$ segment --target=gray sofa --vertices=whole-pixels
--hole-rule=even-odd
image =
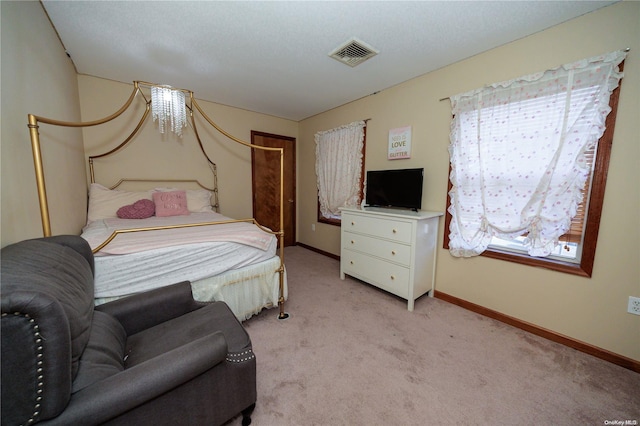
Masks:
[[[93,256],[87,242],[79,236],[58,236],[25,241],[2,248],[1,256],[1,417],[2,425],[34,424],[79,425],[106,424],[139,425],[219,425],[243,413],[242,424],[249,425],[256,398],[256,363],[249,336],[227,306],[221,302],[203,304],[193,300],[189,283],[185,282],[94,307],[93,298]]]

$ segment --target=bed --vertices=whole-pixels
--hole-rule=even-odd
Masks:
[[[254,218],[236,219],[227,217],[219,213],[216,165],[207,155],[199,136],[193,112],[199,111],[206,121],[228,138],[252,149],[282,150],[252,145],[235,138],[222,130],[206,116],[193,97],[193,93],[182,89],[171,89],[188,93],[190,99],[185,105],[191,116],[190,124],[200,149],[212,172],[212,185],[204,185],[198,179],[122,178],[113,186],[103,186],[95,181],[95,160],[103,159],[119,152],[133,140],[149,114],[152,103],[140,88],[151,83],[134,82],[134,90],[127,102],[118,112],[104,119],[88,123],[70,123],[29,115],[29,121],[43,225],[44,237],[51,234],[39,143],[38,124],[43,123],[74,127],[92,126],[110,121],[127,109],[137,94],[145,100],[145,111],[134,131],[115,148],[97,155],[89,156],[90,183],[87,222],[80,235],[89,242],[94,253],[95,265],[95,303],[99,304],[177,282],[187,280],[191,282],[194,298],[204,302],[225,301],[239,320],[243,321],[265,309],[279,306],[279,320],[289,317],[284,310],[284,303],[288,295],[284,254],[278,247],[283,247],[282,214],[283,201],[280,195],[280,230],[273,230],[263,227]],[[137,185],[135,190],[125,189],[130,182]],[[140,190],[140,184],[150,187]],[[282,155],[281,151],[281,181],[282,177]]]
[[[147,191],[129,191],[112,189],[95,183],[90,186],[88,221],[81,234],[95,252],[95,289],[96,305],[123,297],[186,280],[191,281],[195,300],[203,301],[225,301],[240,320],[246,320],[263,309],[278,306],[279,282],[278,271],[280,263],[277,253],[277,239],[273,233],[250,221],[237,221],[215,212],[210,202],[214,192],[206,189],[181,190],[176,188],[157,188]],[[133,205],[141,200],[147,200],[156,207],[152,200],[154,193],[174,194],[183,192],[187,203],[185,209],[177,209],[181,214],[162,216],[153,215],[142,218],[120,218],[117,213],[122,207]],[[103,245],[115,233],[116,237]],[[285,300],[287,289],[285,276]]]

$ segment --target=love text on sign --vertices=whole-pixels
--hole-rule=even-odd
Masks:
[[[402,159],[406,159],[410,158],[411,150],[411,126],[404,127],[393,129],[389,131],[388,160]]]

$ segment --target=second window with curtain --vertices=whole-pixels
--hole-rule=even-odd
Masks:
[[[340,207],[355,207],[359,205],[362,199],[362,182],[364,166],[365,121],[358,121],[333,129],[319,132],[315,134],[316,152],[316,171],[320,217],[329,220],[340,220]]]

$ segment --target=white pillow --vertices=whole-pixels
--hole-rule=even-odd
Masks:
[[[152,200],[152,191],[130,191],[112,190],[101,185],[95,183],[90,185],[89,198],[89,203],[87,219],[87,224],[97,220],[108,218],[116,218],[118,209],[124,206],[132,204],[139,200],[144,199]]]
[[[185,190],[187,198],[187,206],[188,210],[192,213],[197,212],[208,212],[213,211],[211,204],[211,198],[213,194],[208,190],[202,189],[200,190]],[[153,192],[167,192],[179,190],[175,188],[155,188]]]

